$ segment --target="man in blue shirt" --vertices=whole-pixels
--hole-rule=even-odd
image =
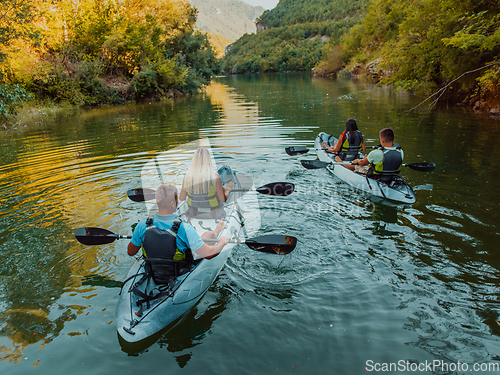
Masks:
[[[229,238],[222,236],[215,245],[209,245],[204,242],[202,238],[209,239],[217,238],[224,227],[224,222],[220,221],[217,225],[214,231],[205,232],[201,237],[192,226],[186,223],[182,223],[179,228],[177,234],[175,254],[173,259],[178,260],[183,260],[187,251],[192,251],[193,259],[206,258],[210,259],[218,254],[229,241]],[[174,214],[177,208],[178,200],[177,188],[172,185],[162,185],[157,190],[155,196],[158,207],[158,211],[154,216],[152,225],[160,230],[170,230],[174,224],[174,220],[179,216]],[[135,256],[144,243],[147,226],[146,219],[139,222],[135,229],[127,250],[128,255]],[[145,249],[147,257],[148,249]],[[164,257],[169,259],[169,256]]]

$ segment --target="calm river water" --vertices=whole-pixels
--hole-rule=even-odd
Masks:
[[[85,111],[48,122],[0,133],[0,238],[2,261],[0,268],[0,374],[271,374],[361,374],[386,369],[386,373],[431,373],[442,374],[499,373],[500,355],[500,256],[500,179],[496,163],[500,158],[500,122],[458,109],[443,108],[408,110],[420,103],[416,97],[369,84],[318,79],[302,74],[220,77],[204,93],[170,102]],[[207,294],[184,318],[154,342],[133,352],[121,348],[116,334],[115,313],[120,285],[133,261],[126,254],[126,239],[102,246],[84,246],[74,239],[74,228],[86,226],[102,227],[127,235],[133,223],[146,214],[144,205],[127,200],[126,190],[141,186],[141,168],[158,154],[207,137],[218,164],[226,164],[252,178],[257,186],[276,181],[294,182],[297,190],[288,197],[259,196],[260,223],[250,223],[250,232],[288,234],[298,238],[298,247],[286,257],[260,253],[239,244]],[[402,175],[416,191],[418,201],[410,207],[371,202],[323,169],[307,170],[283,151],[286,146],[311,146],[320,130],[339,136],[347,118],[355,118],[369,145],[377,145],[379,129],[392,126],[409,162],[436,162],[436,171],[424,173],[405,168]],[[169,167],[176,182],[190,163],[184,154]],[[302,157],[314,158],[314,150]]]

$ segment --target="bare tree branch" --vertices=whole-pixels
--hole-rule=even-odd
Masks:
[[[437,91],[428,97],[423,101],[416,106],[405,112],[407,113],[407,114],[419,107],[427,101],[433,97],[439,95],[431,104],[428,109],[428,112],[436,105],[441,97],[442,97],[449,86],[466,75],[485,69],[495,65],[500,65],[500,62],[494,62],[484,66],[464,73],[457,78],[448,83]]]

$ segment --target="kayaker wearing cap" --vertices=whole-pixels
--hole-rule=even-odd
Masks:
[[[211,209],[216,208],[226,201],[233,187],[233,183],[229,182],[224,189],[221,178],[214,168],[212,162],[210,153],[207,148],[200,147],[195,152],[191,164],[184,178],[179,198],[181,200],[187,199],[187,203],[191,207],[199,209]]]
[[[325,139],[322,143],[322,147],[326,149],[327,152],[336,153],[339,158],[343,161],[349,161],[355,159],[358,155],[359,151],[365,151],[366,149],[363,137],[361,133],[358,129],[355,119],[347,119],[346,124],[345,131],[338,137],[338,142],[334,142],[334,146],[327,145]]]
[[[362,159],[356,159],[352,161],[359,165],[345,166],[349,169],[354,170],[359,173],[367,174],[368,177],[381,178],[390,181],[393,175],[400,171],[403,160],[404,154],[400,147],[395,147],[393,142],[394,140],[394,131],[389,128],[384,128],[379,133],[379,135],[381,146],[371,152]],[[336,157],[336,161],[342,161],[339,159]]]
[[[144,247],[143,251],[145,256],[151,258],[159,258],[179,260],[189,260],[192,251],[192,259],[206,258],[210,259],[219,253],[229,241],[228,237],[221,236],[217,244],[211,245],[206,244],[202,239],[212,239],[217,238],[220,233],[224,228],[224,222],[220,220],[214,231],[205,232],[201,237],[191,225],[180,221],[174,213],[177,208],[178,199],[177,188],[172,185],[162,185],[156,191],[155,197],[158,207],[158,211],[152,219],[141,220],[137,225],[135,229],[127,250],[128,255],[132,256],[136,255],[140,248]],[[178,225],[176,237],[171,234],[171,230],[177,218]],[[176,238],[175,246],[170,246],[168,238]]]

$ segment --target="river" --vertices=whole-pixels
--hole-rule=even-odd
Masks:
[[[500,321],[499,305],[500,179],[495,162],[500,159],[500,122],[457,107],[438,106],[427,111],[416,96],[363,82],[317,79],[303,73],[219,77],[204,93],[167,102],[80,111],[48,121],[0,133],[0,239],[3,262],[0,266],[0,374],[172,374],[189,373],[246,374],[363,374],[367,372],[459,374],[500,373]],[[141,186],[141,169],[156,156],[200,139],[208,139],[218,165],[225,164],[253,179],[256,187],[276,180],[295,183],[295,192],[287,197],[258,196],[261,221],[248,229],[254,234],[287,234],[299,238],[297,248],[288,256],[265,255],[238,244],[210,290],[186,316],[157,340],[134,352],[121,348],[116,332],[115,313],[120,286],[134,260],[126,255],[126,239],[102,246],[85,246],[75,241],[74,228],[87,226],[102,227],[124,235],[130,233],[132,224],[145,215],[145,205],[127,200],[126,190]],[[348,118],[355,118],[368,146],[378,144],[378,131],[384,127],[394,128],[396,140],[405,150],[405,162],[434,162],[437,166],[434,172],[425,173],[405,168],[401,175],[416,190],[417,202],[410,206],[377,203],[358,193],[323,169],[305,170],[298,160],[315,157],[314,153],[292,158],[283,151],[288,146],[313,147],[314,138],[321,130],[339,136]],[[190,162],[185,156],[172,153],[172,178],[178,183]]]

